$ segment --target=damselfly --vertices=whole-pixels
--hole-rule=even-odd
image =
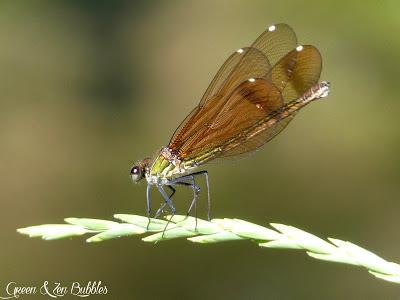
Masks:
[[[200,190],[195,178],[200,175],[205,176],[207,189],[208,205],[208,215],[210,219],[210,201],[209,180],[207,171],[196,171],[197,168],[211,161],[239,155],[255,150],[269,141],[285,128],[299,110],[314,100],[326,97],[329,92],[329,83],[325,81],[318,83],[322,66],[321,55],[315,47],[310,45],[298,45],[296,35],[288,24],[278,24],[271,26],[259,36],[251,46],[239,49],[226,60],[207,89],[200,102],[184,120],[174,133],[168,145],[160,150],[155,158],[146,158],[133,166],[130,172],[133,181],[137,182],[146,177],[147,182],[147,214],[151,215],[150,195],[151,187],[155,186],[161,194],[165,201],[155,214],[158,218],[167,204],[173,216],[176,210],[172,200],[177,185],[189,186],[193,192],[193,197],[187,213],[195,206]],[[166,187],[172,192],[169,196],[165,189]]]

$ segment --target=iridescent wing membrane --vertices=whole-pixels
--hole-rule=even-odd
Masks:
[[[188,115],[175,132],[168,147],[183,160],[194,160],[198,157],[209,157],[203,161],[199,160],[199,164],[218,158],[233,156],[252,151],[263,145],[283,130],[293,117],[293,115],[257,133],[249,138],[245,133],[256,124],[265,119],[271,114],[279,110],[286,103],[299,98],[312,86],[318,82],[322,66],[321,57],[318,50],[312,46],[297,46],[297,38],[291,27],[286,24],[279,24],[270,27],[258,37],[250,47],[240,49],[231,55],[222,66],[212,81],[202,98],[198,106]]]

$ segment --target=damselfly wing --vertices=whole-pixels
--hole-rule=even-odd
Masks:
[[[174,193],[176,185],[187,185],[193,190],[193,198],[187,214],[196,203],[200,189],[196,183],[196,176],[204,175],[206,180],[209,208],[210,213],[210,201],[208,172],[195,170],[208,162],[229,157],[233,157],[256,150],[281,132],[288,124],[299,110],[314,100],[328,96],[329,84],[325,81],[318,83],[322,66],[321,55],[315,47],[310,45],[298,45],[296,36],[291,27],[286,24],[279,24],[271,26],[257,38],[255,42],[249,47],[239,49],[229,57],[219,70],[206,91],[197,107],[188,115],[174,133],[167,147],[162,148],[155,158],[147,158],[134,165],[131,170],[131,178],[136,182],[143,178],[147,179],[147,214],[151,215],[150,198],[151,186],[156,186],[166,202],[155,214],[157,218],[167,204],[173,215],[176,211],[171,199]],[[165,186],[173,192],[169,195],[165,190]]]

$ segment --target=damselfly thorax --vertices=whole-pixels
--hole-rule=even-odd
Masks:
[[[156,158],[145,174],[148,184],[166,184],[173,179],[181,176],[188,173],[192,169],[196,166],[191,166],[179,158],[178,154],[174,153],[173,150],[167,147],[163,147]]]
[[[206,178],[208,201],[210,206],[208,171],[197,171],[197,168],[211,161],[238,156],[256,150],[280,133],[301,109],[313,101],[327,96],[329,92],[329,83],[325,81],[318,83],[322,66],[322,61],[319,51],[311,45],[297,45],[297,38],[292,29],[286,24],[271,25],[250,47],[240,49],[231,55],[218,72],[197,107],[188,115],[175,132],[167,146],[161,149],[154,159],[147,158],[134,165],[131,170],[131,176],[135,183],[145,177],[147,182],[147,211],[150,216],[150,189],[154,185],[166,201],[156,212],[156,218],[168,206],[174,215],[175,209],[171,199],[175,192],[175,186],[180,185],[187,186],[193,190],[193,197],[187,213],[195,206],[200,189],[196,179],[200,174]],[[168,196],[165,187],[172,191]]]

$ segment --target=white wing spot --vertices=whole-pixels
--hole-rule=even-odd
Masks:
[[[237,50],[237,54],[238,52],[240,54],[244,52],[245,51],[241,48]]]
[[[259,110],[260,109],[263,107],[261,105],[257,103],[256,106]]]
[[[255,79],[253,78],[248,79],[249,82],[255,82]]]
[[[297,51],[299,52],[303,50],[303,47],[304,46],[300,45],[296,47],[296,51]]]
[[[275,25],[271,25],[270,27],[269,25],[268,31],[271,32],[275,31],[276,30],[276,26]]]

